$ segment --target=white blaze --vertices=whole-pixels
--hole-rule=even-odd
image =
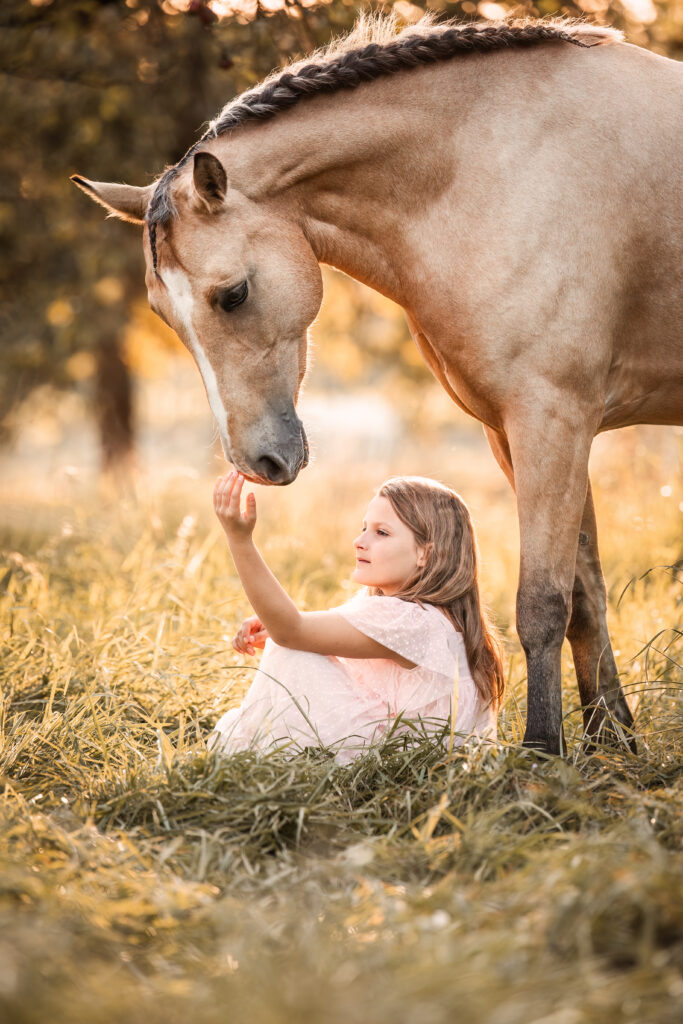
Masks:
[[[230,442],[227,424],[227,414],[218,390],[216,374],[194,331],[192,316],[194,304],[190,282],[182,270],[175,268],[164,270],[162,278],[170,296],[177,317],[183,324],[190,349],[197,363],[204,382],[212,412],[217,422],[226,455],[229,459]]]

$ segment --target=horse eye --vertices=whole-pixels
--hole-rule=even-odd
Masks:
[[[246,299],[248,294],[248,283],[245,281],[233,288],[221,290],[217,296],[217,303],[224,311],[229,312],[233,310],[243,303]]]

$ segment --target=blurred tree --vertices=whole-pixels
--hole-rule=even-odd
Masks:
[[[133,394],[122,338],[134,304],[144,292],[139,231],[112,218],[104,227],[101,214],[67,180],[76,171],[91,178],[145,184],[182,155],[222,104],[278,66],[317,47],[351,26],[360,7],[351,0],[104,0],[3,0],[0,16],[0,79],[4,104],[0,133],[4,172],[0,193],[0,243],[4,256],[0,270],[0,430],[9,437],[17,404],[39,385],[88,388],[99,427],[104,468],[124,465],[132,453],[134,436]],[[497,18],[510,11],[516,14],[580,14],[624,28],[630,40],[677,57],[683,47],[683,0],[579,0],[559,5],[556,0],[512,3],[427,0],[427,7],[447,16]],[[376,318],[383,315],[352,281],[340,286],[342,326],[329,324],[336,341],[325,366],[326,374],[355,378],[354,365],[400,369],[404,376],[426,375],[394,310],[388,315],[389,328],[379,335]],[[403,21],[417,20],[423,8],[404,0],[392,4]]]
[[[0,363],[0,425],[8,437],[17,404],[38,384],[88,387],[100,432],[103,466],[109,470],[125,463],[132,451],[134,431],[132,390],[122,340],[132,304],[144,289],[139,231],[113,219],[104,227],[101,212],[89,206],[67,178],[77,170],[94,179],[146,183],[180,157],[223,103],[291,56],[326,41],[332,32],[345,29],[353,22],[353,8],[340,2],[334,11],[304,12],[296,5],[268,20],[256,7],[247,25],[234,18],[220,21],[205,0],[176,4],[151,0],[4,0],[0,14],[0,64],[4,114],[0,130],[4,169],[0,201],[0,245],[5,255],[0,271],[2,349]]]

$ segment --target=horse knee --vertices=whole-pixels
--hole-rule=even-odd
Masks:
[[[543,653],[553,652],[561,648],[566,632],[571,610],[571,595],[556,589],[520,588],[517,598],[517,631],[523,648],[528,659]]]

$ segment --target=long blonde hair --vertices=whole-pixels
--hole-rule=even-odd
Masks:
[[[380,485],[377,495],[388,499],[397,516],[413,532],[417,545],[426,550],[426,561],[394,596],[421,604],[432,604],[444,611],[456,629],[462,633],[471,675],[482,697],[498,708],[502,700],[505,685],[499,636],[481,601],[478,583],[478,550],[473,526],[468,508],[456,492],[436,481],[420,477],[394,477]],[[381,594],[380,588],[373,588],[370,593]]]

